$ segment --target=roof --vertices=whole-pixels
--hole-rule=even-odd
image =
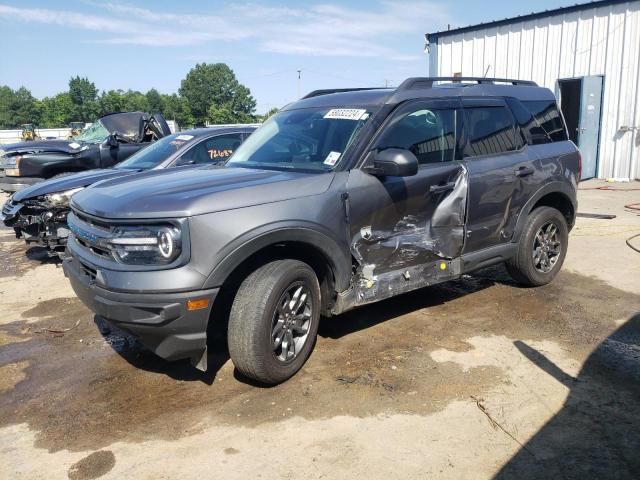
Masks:
[[[405,80],[397,89],[356,89],[307,97],[283,107],[282,111],[310,108],[329,108],[333,107],[350,108],[367,107],[387,105],[394,105],[409,99],[431,98],[494,97],[511,97],[526,101],[555,99],[554,95],[549,89],[540,87],[534,83],[518,80],[467,77],[453,79],[452,77],[432,78],[422,78],[418,77]]]
[[[629,0],[600,0],[586,3],[572,5],[570,6],[522,15],[514,17],[509,17],[504,19],[452,29],[430,33],[427,33],[425,36],[428,43],[433,43],[437,42],[438,38],[453,35],[506,25],[555,16],[570,13],[596,8],[625,3]]]
[[[243,133],[252,132],[258,127],[254,125],[239,125],[235,126],[217,126],[196,128],[180,131],[175,134],[182,134],[191,135],[197,137],[207,135],[214,133],[234,133],[238,132]]]

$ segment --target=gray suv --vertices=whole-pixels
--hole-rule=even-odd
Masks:
[[[503,262],[514,279],[527,287],[548,284],[560,270],[568,248],[568,233],[574,223],[582,159],[569,137],[552,92],[525,81],[470,78],[410,78],[396,89],[353,89],[316,91],[282,109],[243,143],[224,166],[147,173],[101,182],[73,196],[68,221],[71,232],[63,268],[79,298],[101,318],[137,336],[141,342],[165,359],[189,358],[198,369],[207,369],[207,327],[219,322],[226,326],[229,353],[237,369],[246,376],[271,385],[288,379],[302,367],[313,350],[320,316],[337,315],[354,308],[437,283],[448,281],[480,268]]]

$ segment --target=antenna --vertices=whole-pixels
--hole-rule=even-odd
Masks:
[[[301,69],[298,69],[297,72],[298,76],[297,77],[297,98],[300,99],[301,95]]]

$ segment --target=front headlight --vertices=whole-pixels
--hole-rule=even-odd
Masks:
[[[72,189],[66,191],[43,195],[45,200],[50,206],[57,207],[68,206],[70,198],[76,193],[84,189],[84,187],[80,187]]]
[[[120,226],[115,229],[113,238],[109,239],[108,242],[116,260],[122,263],[134,265],[163,265],[170,264],[179,257],[182,251],[182,236],[179,228],[173,225],[151,225],[147,226]]]
[[[20,168],[19,170],[20,161],[22,157],[18,155],[7,157],[2,158],[2,165],[5,169],[5,176],[20,176]]]

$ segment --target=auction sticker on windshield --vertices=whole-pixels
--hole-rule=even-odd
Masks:
[[[339,152],[331,151],[327,156],[323,163],[327,165],[334,166],[337,162],[340,157],[341,153]]]
[[[183,134],[181,134],[176,137],[177,140],[181,140],[186,141],[190,140],[195,137],[191,136],[193,135]]]
[[[366,109],[332,109],[324,115],[324,119],[337,119],[354,120],[356,121],[361,119],[366,112]]]

